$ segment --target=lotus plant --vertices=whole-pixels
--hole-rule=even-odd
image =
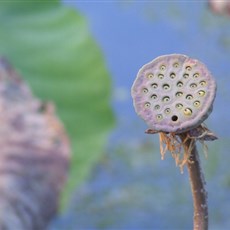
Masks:
[[[205,65],[197,60],[181,54],[172,54],[161,56],[146,64],[140,69],[134,82],[131,91],[134,107],[136,112],[146,123],[148,127],[145,133],[152,134],[159,133],[160,141],[160,152],[163,159],[166,152],[169,151],[175,159],[177,166],[178,164],[183,172],[183,166],[187,165],[190,178],[194,204],[194,230],[203,230],[208,229],[208,215],[207,194],[203,174],[200,166],[198,153],[196,147],[196,141],[200,141],[203,145],[206,151],[208,146],[203,142],[218,139],[207,127],[204,122],[212,111],[214,101],[216,93],[216,84],[214,79]]]

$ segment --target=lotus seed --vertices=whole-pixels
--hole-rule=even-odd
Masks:
[[[191,116],[192,114],[192,110],[190,108],[186,108],[184,111],[184,114],[187,116]]]
[[[173,80],[176,76],[176,74],[172,72],[170,75],[170,76]]]
[[[165,111],[166,114],[168,114],[172,111],[168,108],[166,108]]]
[[[143,91],[143,93],[148,93],[148,89],[146,88],[144,88]]]
[[[199,107],[200,106],[200,102],[198,101],[196,101],[192,104],[196,107]]]
[[[176,108],[180,109],[183,108],[183,105],[179,103],[177,105],[176,103]]]
[[[178,87],[182,87],[183,85],[183,83],[182,82],[178,82],[177,85]]]
[[[176,97],[181,97],[183,94],[183,92],[177,92],[176,95]]]
[[[164,66],[163,64],[160,68],[160,70],[164,71],[166,68],[165,64]]]
[[[195,73],[193,76],[194,78],[198,78],[199,77],[199,73]]]
[[[186,96],[186,99],[190,100],[193,99],[193,96],[189,94],[189,95]]]
[[[177,62],[172,65],[176,68],[180,67],[179,66],[179,62],[178,64]]]
[[[205,95],[205,91],[201,90],[198,92],[199,96],[203,96],[202,97]]]
[[[165,97],[164,96],[162,100],[163,102],[167,102],[171,99],[167,96],[166,96]]]
[[[186,73],[182,76],[186,79],[189,77],[189,74]]]
[[[164,90],[167,90],[171,87],[167,84],[164,84],[163,87]]]
[[[191,71],[192,67],[191,69],[191,66],[187,66],[186,69],[187,71]]]
[[[150,103],[148,102],[145,103],[145,108],[149,108],[150,107]]]
[[[154,107],[156,110],[160,109],[160,107],[161,106],[157,105]]]
[[[191,88],[196,88],[197,86],[197,84],[193,83],[191,84],[190,85]]]
[[[216,90],[216,84],[210,72],[204,64],[197,60],[181,54],[172,54],[170,55],[160,56],[142,67],[139,71],[132,87],[132,96],[135,109],[138,115],[142,117],[150,128],[156,131],[165,132],[182,133],[198,126],[206,119],[211,112]],[[168,79],[164,83],[164,79]]]
[[[157,115],[157,120],[160,120],[164,117],[160,114]]]
[[[154,77],[155,76],[151,73],[150,73],[146,76],[150,79]]]
[[[159,79],[163,79],[164,77],[164,75],[163,74],[159,74],[158,77]]]
[[[151,95],[151,97],[152,99],[156,99],[158,97],[156,96],[158,95],[155,94]]]
[[[155,83],[154,83],[150,86],[155,89],[159,86]]]
[[[205,86],[207,82],[205,81],[201,81],[200,84],[201,86]]]

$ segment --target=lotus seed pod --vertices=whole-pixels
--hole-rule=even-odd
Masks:
[[[208,117],[212,110],[212,107],[216,92],[216,84],[211,74],[205,65],[199,61],[180,54],[172,54],[158,57],[145,65],[140,69],[133,84],[131,92],[136,113],[146,122],[150,129],[162,132],[167,132],[182,133],[198,126]]]

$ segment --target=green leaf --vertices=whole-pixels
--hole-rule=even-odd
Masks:
[[[57,1],[28,1],[0,1],[0,55],[6,56],[28,82],[32,88],[35,95],[42,99],[54,101],[56,105],[58,113],[64,123],[72,142],[73,151],[71,163],[71,167],[69,180],[64,197],[65,203],[70,191],[87,177],[93,164],[97,161],[103,152],[107,136],[113,122],[113,115],[110,106],[110,79],[101,53],[90,33],[86,21],[79,13],[72,9],[62,5]]]

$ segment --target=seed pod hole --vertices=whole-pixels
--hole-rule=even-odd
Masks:
[[[152,79],[154,77],[153,73],[149,73],[148,75],[147,73],[147,78]]]
[[[181,97],[183,94],[183,92],[177,92],[176,95],[176,97]]]
[[[167,114],[169,114],[171,112],[170,108],[166,108],[164,112]]]
[[[183,84],[180,80],[177,84],[177,87],[182,87],[183,85]]]
[[[201,81],[200,84],[202,86],[204,86],[208,83],[205,81]]]
[[[163,71],[167,68],[166,67],[165,65],[161,65],[160,70]]]
[[[151,95],[151,99],[157,99],[157,95],[156,94],[152,94],[154,95]]]
[[[176,104],[176,106],[177,109],[182,109],[183,107],[184,106],[180,103]]]
[[[158,84],[154,83],[150,85],[152,86],[151,87],[155,89],[158,87]]]
[[[194,78],[198,78],[199,77],[199,73],[195,73],[193,76]]]
[[[192,110],[190,108],[186,108],[185,110],[184,108],[184,115],[189,116],[193,115],[192,114]]]
[[[179,67],[179,63],[177,62],[176,61],[173,65],[173,67],[178,68]]]
[[[164,84],[163,87],[164,90],[167,90],[171,87],[167,84]]]
[[[196,107],[199,107],[200,106],[200,102],[198,101],[196,101],[192,104]]]
[[[163,102],[167,102],[171,99],[167,96],[166,96],[165,97],[164,96],[162,100]]]
[[[142,92],[146,94],[147,92],[148,94],[148,89],[147,88],[143,88],[142,91]]]
[[[160,109],[160,105],[155,105],[154,109],[156,110]]]
[[[191,84],[190,85],[191,88],[196,88],[197,86],[197,84],[195,83],[193,83]]]
[[[183,77],[186,79],[189,78],[189,74],[185,73],[184,75],[183,73]]]
[[[186,96],[187,101],[188,100],[192,100],[193,98],[193,96],[189,94],[187,95]]]
[[[170,78],[174,79],[176,76],[177,75],[173,72],[171,73],[170,74]]]
[[[165,78],[164,77],[164,75],[162,74],[158,74],[158,78],[161,79]]]
[[[156,116],[157,120],[162,120],[163,116],[160,114],[159,114]]]
[[[187,71],[191,71],[192,69],[192,67],[191,66],[187,66],[186,69]]]
[[[205,91],[201,90],[198,92],[198,95],[202,97],[203,96],[205,95]]]
[[[144,105],[145,108],[150,108],[150,105],[152,105],[148,102],[147,101]]]
[[[178,120],[178,116],[174,115],[171,117],[171,119],[174,123],[175,122]]]

